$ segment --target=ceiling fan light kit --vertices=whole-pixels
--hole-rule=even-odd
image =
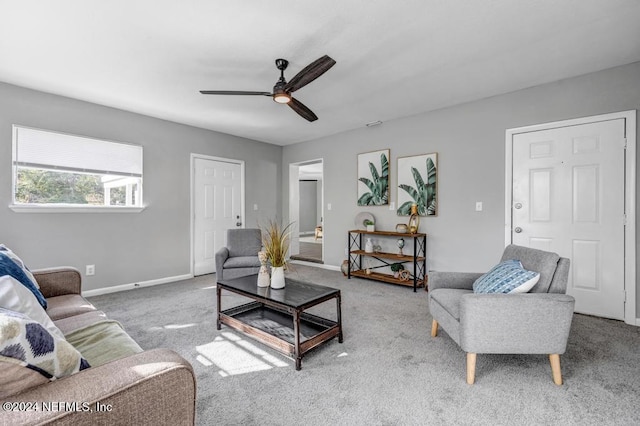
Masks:
[[[319,77],[335,65],[336,61],[326,55],[309,64],[288,82],[284,79],[284,71],[287,67],[289,63],[286,59],[276,59],[275,63],[277,68],[281,71],[281,75],[279,79],[273,87],[273,92],[241,91],[228,91],[206,90],[199,91],[203,94],[224,95],[248,95],[271,96],[275,102],[282,104],[286,104],[302,117],[311,122],[319,119],[311,110],[299,101],[291,96],[291,93],[307,85]]]

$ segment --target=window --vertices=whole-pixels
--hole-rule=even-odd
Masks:
[[[93,209],[104,207],[110,209],[142,207],[142,146],[113,142],[17,126],[13,126],[13,207],[18,210],[22,207],[54,207],[67,208],[71,207]]]

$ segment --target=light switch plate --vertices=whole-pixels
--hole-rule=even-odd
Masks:
[[[481,201],[477,201],[476,204],[475,210],[478,211],[478,212],[483,210],[483,203]]]

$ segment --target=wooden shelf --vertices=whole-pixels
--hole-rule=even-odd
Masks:
[[[409,237],[423,237],[428,234],[422,233],[416,233],[412,234],[408,232],[403,233],[391,231],[378,231],[356,230],[350,230],[349,233],[360,234],[364,234],[377,235],[386,236]]]
[[[401,256],[396,253],[380,252],[367,252],[363,250],[352,250],[351,253],[356,255],[376,257],[380,258],[397,260],[401,262],[413,262],[415,257],[411,255],[403,255]],[[418,256],[415,260],[418,261],[422,261],[426,258],[423,256]]]
[[[407,280],[403,280],[396,278],[392,275],[382,273],[374,272],[372,271],[369,275],[363,270],[358,270],[356,271],[351,271],[351,276],[369,279],[374,279],[379,281],[383,281],[389,283],[413,287],[413,279]],[[424,280],[417,280],[417,287],[424,287]]]
[[[416,291],[417,287],[424,287],[427,281],[426,256],[426,233],[406,233],[387,231],[369,231],[358,229],[348,231],[348,276],[380,281],[411,287]],[[413,242],[406,247],[413,253],[400,255],[396,252],[394,253],[378,251],[368,252],[362,249],[366,246],[363,242],[364,236],[370,236],[405,238]],[[410,264],[409,271],[416,274],[408,280],[401,280],[388,273],[373,272],[372,269],[390,267],[393,263]],[[369,269],[370,273],[366,273],[362,263],[364,258],[374,259],[378,264]]]

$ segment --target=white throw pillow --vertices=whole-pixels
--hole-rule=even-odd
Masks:
[[[58,329],[42,307],[32,292],[14,278],[8,275],[0,276],[0,307],[13,311],[22,313],[31,319],[39,323],[55,336],[64,339],[63,333]]]

